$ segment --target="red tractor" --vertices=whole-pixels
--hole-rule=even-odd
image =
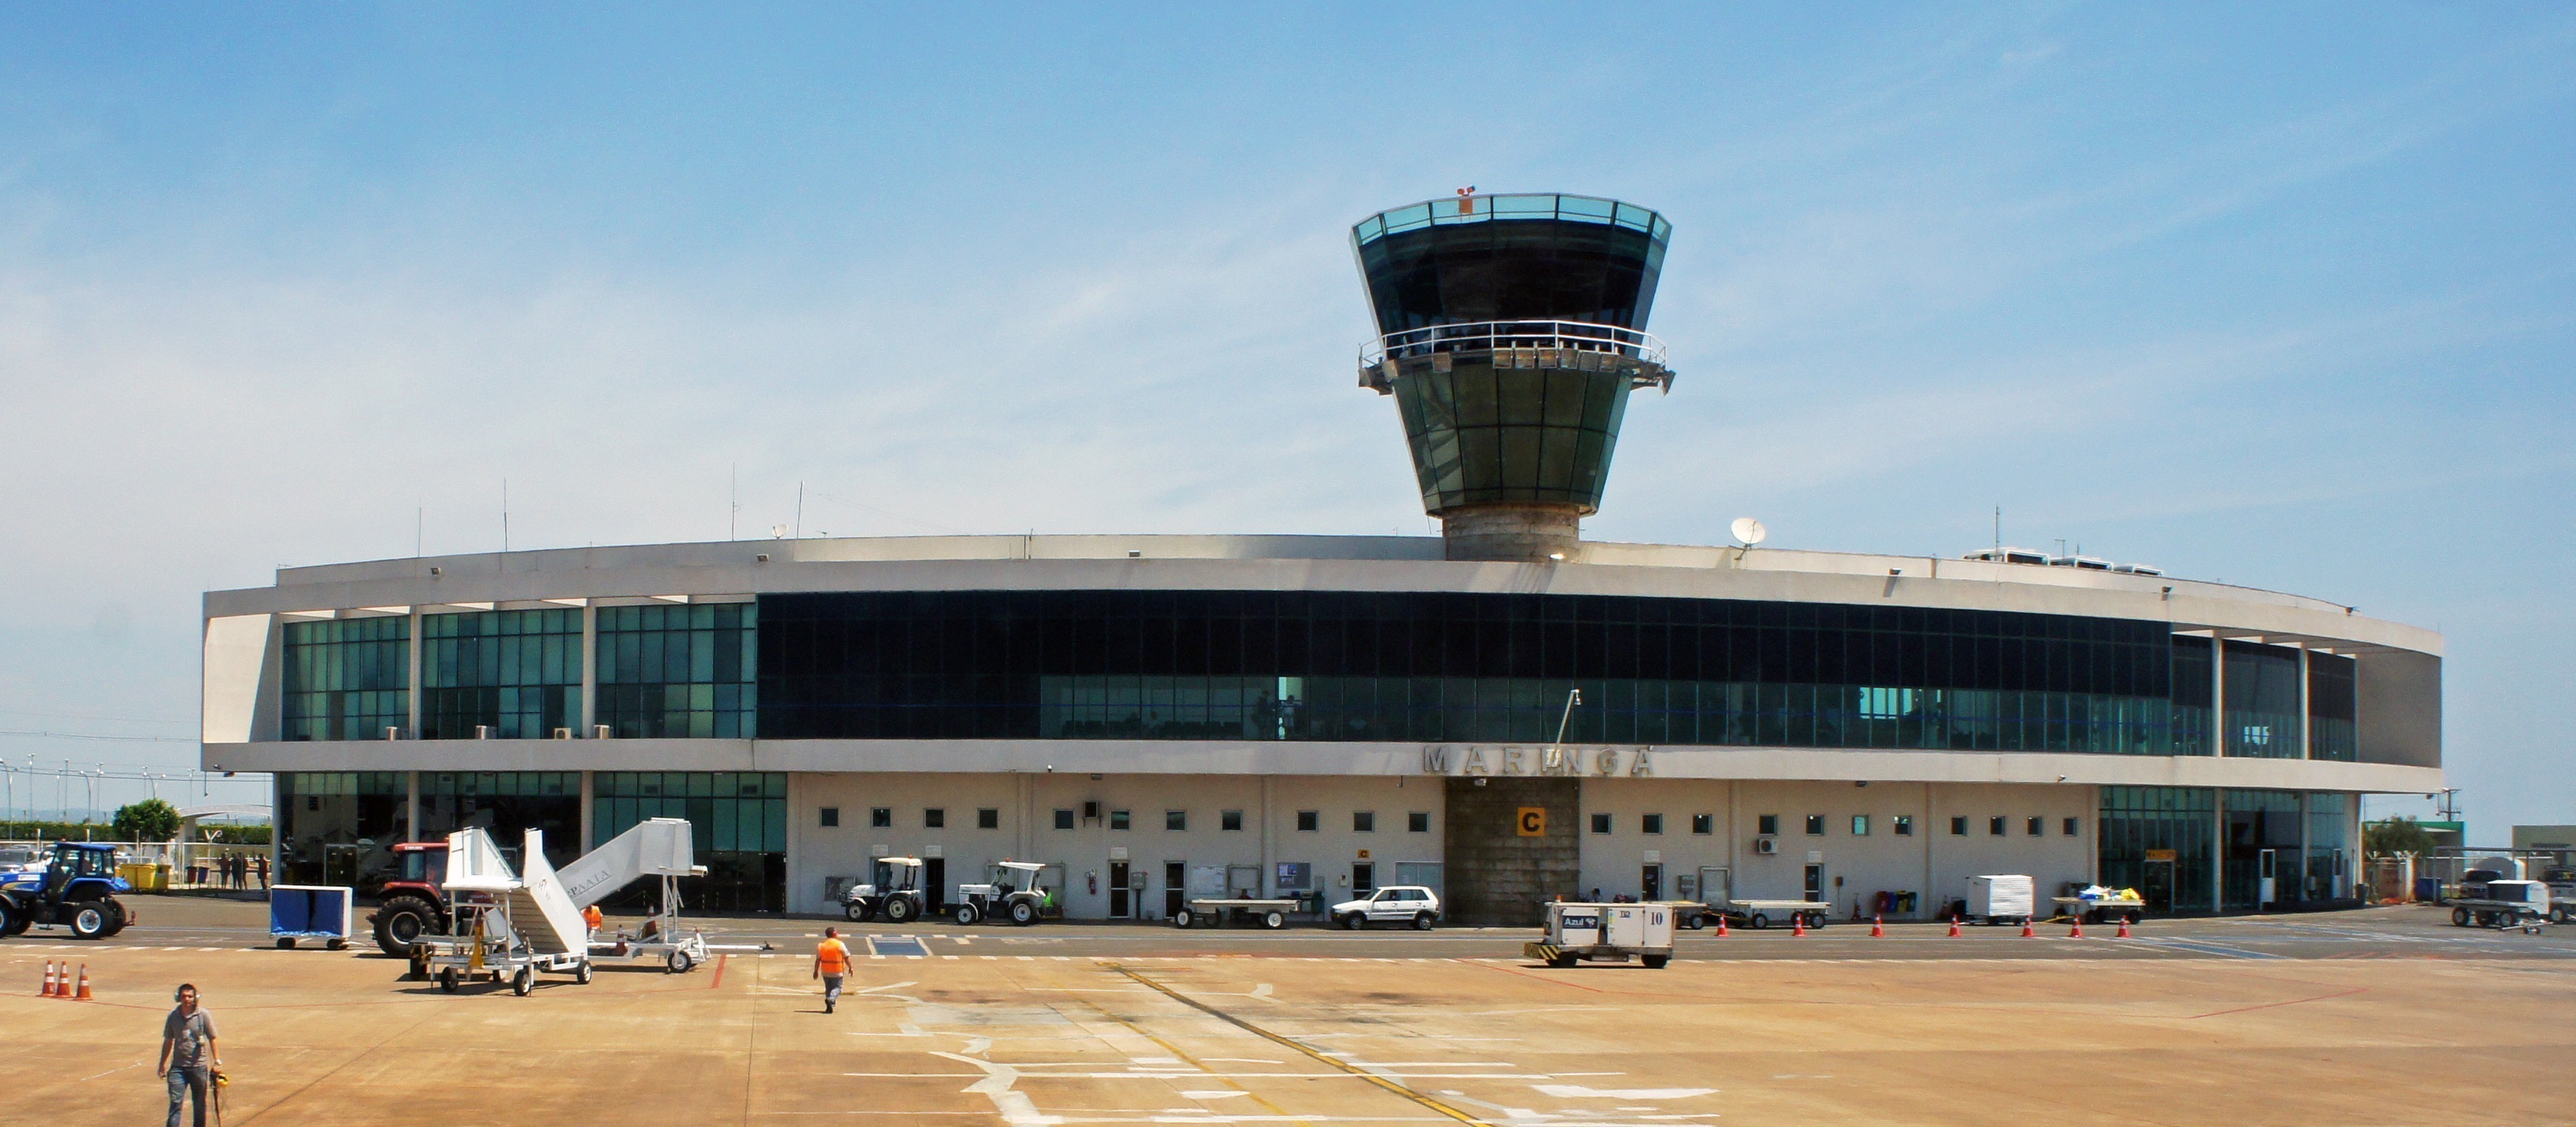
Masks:
[[[414,941],[427,934],[447,934],[450,929],[451,915],[443,887],[448,849],[446,840],[396,844],[392,846],[397,872],[378,890],[379,908],[369,918],[377,945],[388,956],[408,958]]]

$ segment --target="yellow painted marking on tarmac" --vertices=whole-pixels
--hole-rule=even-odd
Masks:
[[[1493,1127],[1489,1123],[1436,1099],[1373,1072],[1354,1066],[1294,1039],[1270,1031],[1190,998],[1159,982],[1122,965],[1108,964],[1109,968],[1178,1002],[1274,1043],[1294,1050],[1316,1061],[1369,1082],[1389,1092],[1462,1123]]]
[[[1208,1069],[1205,1063],[1165,1039],[1087,999],[1078,997],[1069,1000],[1093,1011],[1108,1020],[1124,1026],[1141,1038],[1172,1054],[1173,1065],[1154,1067],[1187,1070],[1145,1072],[1132,1070],[1119,1075],[1179,1079],[1202,1076],[1235,1089],[1231,1095],[1247,1096],[1277,1119],[1305,1123],[1305,1118],[1298,1116],[1232,1078]],[[1185,1094],[1185,1098],[1199,1099]]]

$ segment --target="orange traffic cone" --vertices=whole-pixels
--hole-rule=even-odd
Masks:
[[[1958,917],[1954,915],[1951,920],[1948,933],[1948,937],[1956,938],[1962,936],[1960,921]]]
[[[2031,920],[2025,917],[2022,928],[2021,936],[2026,938],[2031,937],[2035,937],[2035,932]]]
[[[86,965],[82,964],[80,968],[77,991],[76,1000],[93,1000],[88,976],[86,972]]]
[[[1878,916],[1873,916],[1873,922],[1870,934],[1871,937],[1884,937],[1882,918]]]
[[[56,981],[55,963],[49,959],[46,963],[42,985],[39,996],[48,998],[56,996]]]
[[[2075,917],[2072,922],[2072,928],[2068,938],[2083,938],[2083,935],[2080,917]]]
[[[2122,916],[2120,920],[2116,938],[2130,938],[2131,934],[2129,922],[2126,916]]]
[[[1726,938],[1729,934],[1727,920],[1723,915],[1719,915],[1717,922],[1717,929],[1716,938]]]
[[[1793,915],[1793,937],[1803,937],[1806,933],[1803,914]]]

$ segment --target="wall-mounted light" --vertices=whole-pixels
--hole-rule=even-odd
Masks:
[[[431,577],[440,577],[443,573],[442,568],[435,566],[429,567],[429,573]]]

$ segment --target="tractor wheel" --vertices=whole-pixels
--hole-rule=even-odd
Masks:
[[[84,901],[69,906],[68,923],[74,938],[82,940],[98,940],[106,936],[111,912],[96,901]]]
[[[1274,930],[1284,928],[1286,921],[1285,913],[1274,909],[1266,912],[1262,918],[1264,928]]]
[[[100,902],[109,912],[108,924],[101,938],[112,938],[123,930],[132,920],[132,914],[120,901],[110,898]]]
[[[574,974],[574,979],[577,984],[587,985],[593,980],[594,974],[593,967],[589,961],[585,960],[577,964]]]
[[[917,915],[919,911],[918,905],[912,900],[902,897],[888,899],[884,906],[884,912],[889,922],[896,924],[910,923]]]
[[[1012,922],[1019,926],[1031,926],[1038,922],[1039,912],[1037,905],[1022,899],[1011,904],[1009,914]]]
[[[1428,931],[1433,930],[1435,920],[1430,912],[1421,912],[1416,914],[1412,921],[1413,928],[1418,931]]]
[[[953,916],[957,924],[961,926],[970,926],[978,922],[981,917],[979,912],[973,904],[968,902],[962,902],[955,906]]]
[[[0,937],[16,936],[23,930],[24,920],[11,903],[4,899],[0,899]]]
[[[533,993],[534,975],[532,968],[522,967],[513,976],[510,983],[513,994],[520,997],[525,997]]]
[[[875,914],[874,906],[863,901],[850,903],[845,906],[845,915],[850,922],[868,922],[872,920]]]
[[[438,983],[443,991],[452,994],[459,992],[461,979],[458,971],[452,967],[441,969],[438,975]]]
[[[436,932],[439,914],[435,905],[420,896],[398,895],[386,901],[374,916],[374,940],[381,951],[389,957],[401,957],[407,954],[413,944],[423,936]]]

